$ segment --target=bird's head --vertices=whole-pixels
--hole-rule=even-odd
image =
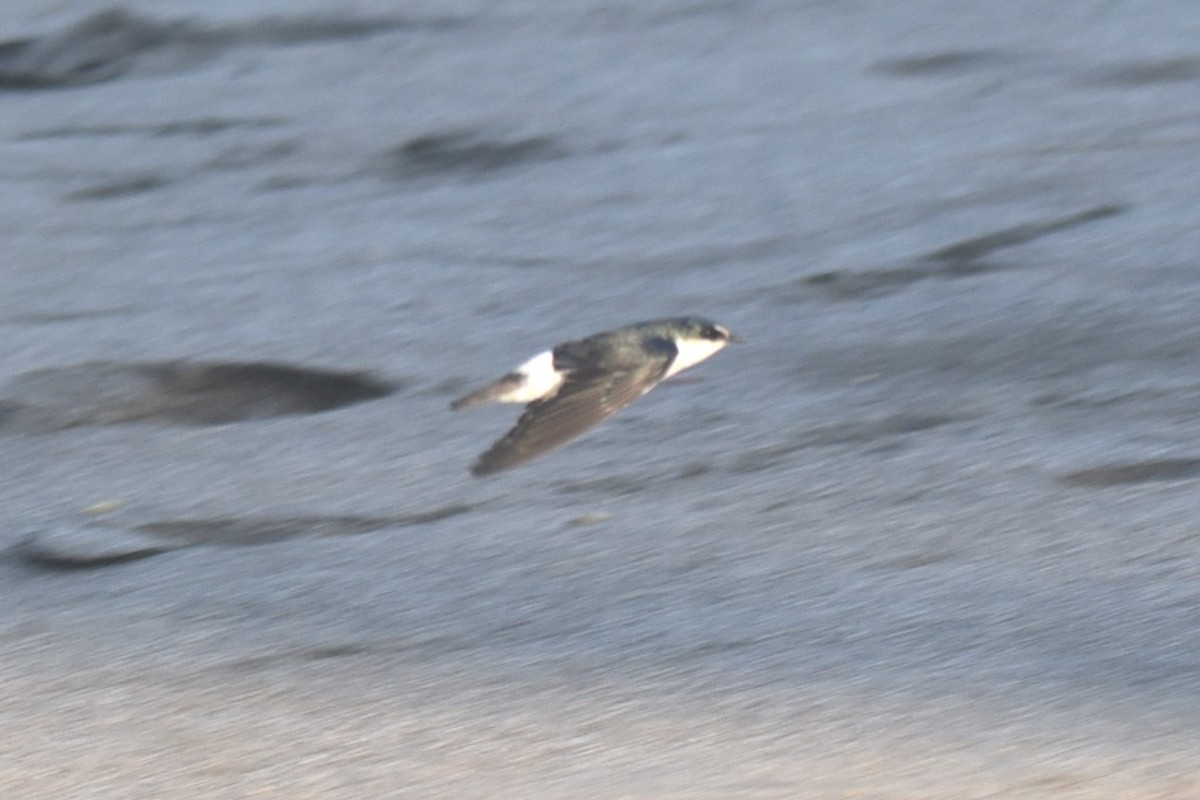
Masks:
[[[688,317],[677,320],[676,338],[684,340],[703,341],[722,347],[727,344],[741,341],[724,326],[706,319],[693,317]]]

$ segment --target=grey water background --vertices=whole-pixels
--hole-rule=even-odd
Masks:
[[[1200,796],[1200,597],[1196,493],[1200,476],[1200,231],[1200,18],[1191,2],[820,2],[130,2],[122,5],[8,2],[0,16],[0,547],[0,793],[4,797],[1187,798]],[[483,482],[467,475],[470,460],[516,418],[513,406],[451,415],[448,400],[557,340],[677,312],[711,315],[747,339],[553,456]]]

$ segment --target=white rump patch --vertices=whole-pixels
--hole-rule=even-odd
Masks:
[[[563,375],[554,369],[553,351],[545,351],[533,357],[513,371],[524,379],[521,384],[498,399],[502,402],[519,403],[526,403],[543,398],[556,392],[563,380]]]
[[[707,359],[725,347],[729,343],[724,340],[689,339],[675,341],[678,352],[664,378],[668,378]]]

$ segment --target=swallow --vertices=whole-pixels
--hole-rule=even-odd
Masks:
[[[568,341],[536,355],[491,384],[471,392],[453,401],[450,408],[460,410],[491,402],[527,404],[516,425],[477,459],[470,472],[481,477],[522,464],[570,441],[602,422],[665,380],[705,360],[737,340],[725,326],[697,317],[680,317],[643,322]]]

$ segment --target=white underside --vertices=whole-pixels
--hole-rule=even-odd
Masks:
[[[512,372],[522,376],[523,381],[505,394],[495,398],[499,402],[524,404],[550,396],[558,390],[563,381],[563,375],[554,368],[553,352],[548,350],[538,354],[522,364]],[[705,360],[721,350],[728,342],[697,339],[676,341],[678,352],[664,378],[668,378]]]
[[[727,341],[700,339],[689,339],[675,341],[678,352],[664,378],[668,378],[705,360],[727,346]]]
[[[543,398],[556,392],[563,380],[563,375],[554,369],[553,351],[545,351],[533,357],[513,371],[522,376],[524,380],[521,385],[498,399],[500,402],[517,403],[526,403]]]

